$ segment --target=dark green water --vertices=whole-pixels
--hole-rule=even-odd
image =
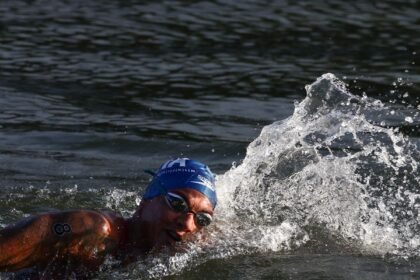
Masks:
[[[370,119],[379,126],[397,128],[412,143],[419,144],[420,65],[420,3],[416,1],[354,1],[347,3],[335,0],[319,2],[313,1],[74,1],[0,1],[0,227],[32,213],[57,209],[80,208],[109,208],[127,215],[135,209],[137,194],[143,190],[149,179],[142,169],[155,168],[171,157],[187,156],[207,162],[215,173],[222,175],[231,167],[233,162],[240,163],[245,157],[247,146],[260,134],[262,127],[292,116],[295,101],[301,102],[306,96],[305,85],[312,83],[324,73],[333,73],[345,82],[352,94],[380,99],[388,108],[386,114],[371,113]],[[341,245],[326,253],[317,246],[309,246],[302,250],[259,250],[248,252],[237,250],[229,254],[214,254],[204,262],[194,259],[184,268],[167,273],[173,279],[417,279],[420,268],[414,252],[409,259],[390,260]],[[413,169],[409,190],[416,194],[420,191],[418,169]],[[121,279],[124,272],[118,270],[116,275],[104,275],[104,279]],[[142,278],[143,272],[138,272],[125,277],[131,279]],[[419,238],[419,232],[413,232],[414,244]],[[418,153],[417,146],[410,146],[411,152]],[[414,210],[420,204],[415,199]],[[416,211],[413,218],[419,221]]]

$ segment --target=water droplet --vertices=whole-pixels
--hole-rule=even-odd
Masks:
[[[140,197],[136,197],[135,202],[137,206],[140,205],[141,199]]]
[[[409,123],[413,123],[413,121],[412,117],[407,117],[406,116],[405,121]]]

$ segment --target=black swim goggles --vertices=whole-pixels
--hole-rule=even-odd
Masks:
[[[212,217],[209,213],[203,212],[195,212],[191,210],[189,208],[187,203],[183,197],[174,193],[170,192],[167,192],[164,196],[166,202],[171,209],[176,212],[191,213],[194,215],[194,220],[197,226],[202,227],[208,226],[212,221]]]

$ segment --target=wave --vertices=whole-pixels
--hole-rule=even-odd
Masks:
[[[325,74],[312,84],[306,87],[307,97],[295,107],[294,114],[287,119],[264,127],[259,137],[250,144],[243,162],[218,178],[219,191],[221,203],[217,213],[224,224],[227,239],[240,240],[235,246],[255,249],[259,251],[273,251],[308,250],[320,253],[331,250],[340,252],[349,251],[377,255],[420,256],[420,228],[418,224],[418,213],[420,198],[418,165],[420,154],[417,146],[395,130],[377,125],[369,116],[385,114],[388,108],[377,100],[353,95],[347,91],[344,83],[331,74]]]

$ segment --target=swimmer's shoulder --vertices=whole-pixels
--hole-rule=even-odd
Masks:
[[[78,240],[80,239],[86,241],[83,243],[97,244],[101,247],[106,246],[113,248],[106,248],[108,251],[115,248],[124,240],[126,232],[126,221],[120,214],[109,211],[89,210],[71,210],[50,214],[52,229],[53,233],[57,236],[63,235],[63,238],[66,234],[71,239]]]
[[[56,225],[63,225],[68,224],[71,228],[71,232],[77,234],[83,232],[89,231],[93,231],[98,234],[109,235],[113,231],[123,230],[125,223],[125,221],[123,217],[117,213],[109,211],[89,210],[67,210],[69,211],[55,212],[47,214],[51,220],[49,223]]]

